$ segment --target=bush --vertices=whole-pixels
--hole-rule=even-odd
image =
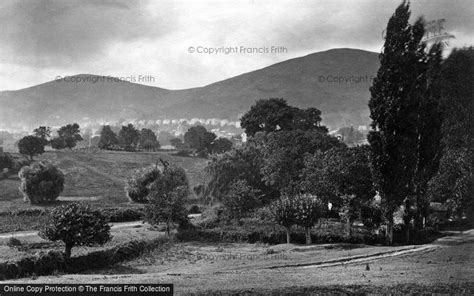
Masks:
[[[103,208],[105,209],[101,209],[102,214],[105,216],[108,222],[126,222],[139,221],[143,219],[144,215],[144,210],[142,209],[120,208]]]
[[[221,205],[216,205],[212,207],[207,209],[202,213],[201,220],[200,220],[196,223],[198,227],[207,228],[213,228],[218,226],[221,222],[221,217],[224,211],[224,207]]]
[[[162,176],[161,172],[157,166],[153,166],[155,167],[151,167],[140,169],[135,170],[132,175],[127,181],[125,186],[125,190],[130,200],[140,203],[148,203],[148,196],[150,192],[150,189],[153,183]]]
[[[435,228],[431,227],[426,227],[422,229],[416,229],[410,228],[410,241],[407,241],[406,234],[407,226],[402,223],[394,225],[393,233],[393,242],[397,243],[410,244],[422,244],[429,243],[436,239],[440,237],[440,233]]]
[[[78,203],[73,203],[55,208],[50,212],[48,224],[39,234],[39,237],[53,241],[63,241],[65,244],[65,252],[66,258],[70,258],[72,246],[85,246],[102,245],[110,240],[110,227],[107,223],[106,218],[101,212],[92,210],[89,206]]]
[[[281,227],[272,225],[246,225],[242,226],[226,226],[209,229],[179,230],[177,236],[178,241],[196,241],[214,243],[232,243],[236,242],[278,244],[286,243],[287,237],[285,230]],[[319,234],[312,232],[310,233],[312,242],[320,244],[337,243],[351,243],[380,244],[385,241],[383,236],[369,233],[355,235],[351,238],[341,233],[334,234],[328,233]],[[307,236],[303,228],[297,227],[291,234],[291,242],[301,244],[306,243]]]
[[[177,156],[186,157],[190,157],[192,152],[191,150],[187,149],[182,149],[178,150],[174,155]]]
[[[21,180],[20,191],[23,193],[25,201],[30,201],[31,204],[39,204],[56,200],[59,195],[62,191],[64,187],[64,174],[57,168],[51,164],[44,162],[34,163],[32,165],[23,167],[19,172],[19,176]]]
[[[10,153],[6,153],[0,152],[0,169],[7,168],[12,168],[14,164],[14,159],[11,155]]]
[[[10,237],[8,241],[7,242],[7,246],[11,248],[18,247],[22,246],[22,243],[18,238],[14,237]]]
[[[35,255],[22,258],[17,261],[0,263],[0,280],[4,280],[25,277],[27,277],[33,274],[40,275],[49,275],[64,271],[64,272],[75,273],[81,272],[95,268],[102,268],[127,260],[135,258],[147,251],[156,248],[169,240],[161,237],[150,241],[142,240],[131,241],[108,249],[88,253],[88,254],[70,258],[66,258],[64,253],[55,251],[43,252]]]

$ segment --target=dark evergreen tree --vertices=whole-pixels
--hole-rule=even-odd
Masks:
[[[140,133],[139,132],[133,125],[134,124],[129,124],[126,126],[122,126],[122,128],[119,133],[119,143],[122,148],[127,151],[134,151],[138,145]]]
[[[112,148],[113,146],[118,144],[118,141],[117,136],[113,131],[109,125],[105,125],[102,129],[100,136],[100,141],[99,139],[98,147],[101,149],[105,149],[107,150]]]

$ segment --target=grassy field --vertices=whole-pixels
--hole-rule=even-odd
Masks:
[[[125,181],[135,169],[153,165],[161,158],[185,169],[190,182],[191,188],[204,180],[204,170],[207,161],[205,159],[174,156],[167,152],[134,153],[124,152],[104,152],[94,153],[72,152],[54,152],[45,153],[37,158],[37,160],[44,160],[52,162],[60,168],[65,174],[65,186],[59,200],[68,201],[86,201],[101,207],[119,206],[124,207],[135,206],[127,199],[124,189]],[[12,176],[8,179],[0,180],[0,211],[8,211],[35,207],[23,202],[23,197],[19,191],[20,179],[16,176]]]

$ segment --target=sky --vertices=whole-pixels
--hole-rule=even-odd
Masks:
[[[334,48],[356,48],[380,53],[383,43],[383,32],[389,19],[401,0],[357,0],[353,1],[329,0],[291,0],[193,1],[98,0],[1,0],[0,8],[0,91],[25,88],[62,77],[83,73],[118,77],[133,82],[170,89],[181,89],[202,86],[293,58]],[[428,21],[445,18],[444,29],[456,37],[449,41],[448,49],[473,45],[474,7],[472,0],[411,0],[413,22],[420,15]]]

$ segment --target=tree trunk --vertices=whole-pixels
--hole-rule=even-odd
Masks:
[[[75,245],[72,243],[66,243],[65,248],[65,253],[66,259],[68,259],[71,257],[71,253],[72,247]]]
[[[311,227],[305,227],[305,232],[306,244],[309,245],[312,243],[311,238]]]
[[[393,216],[393,212],[390,212],[387,219],[388,221],[387,225],[386,238],[386,242],[388,245],[392,245],[393,241],[393,229],[394,223]]]
[[[286,240],[287,244],[289,244],[291,239],[290,232],[290,227],[285,227],[286,235]]]
[[[349,220],[347,222],[347,228],[349,235],[350,238],[352,238],[352,222],[353,221]]]
[[[406,242],[409,243],[410,241],[410,224],[409,222],[406,226]]]

